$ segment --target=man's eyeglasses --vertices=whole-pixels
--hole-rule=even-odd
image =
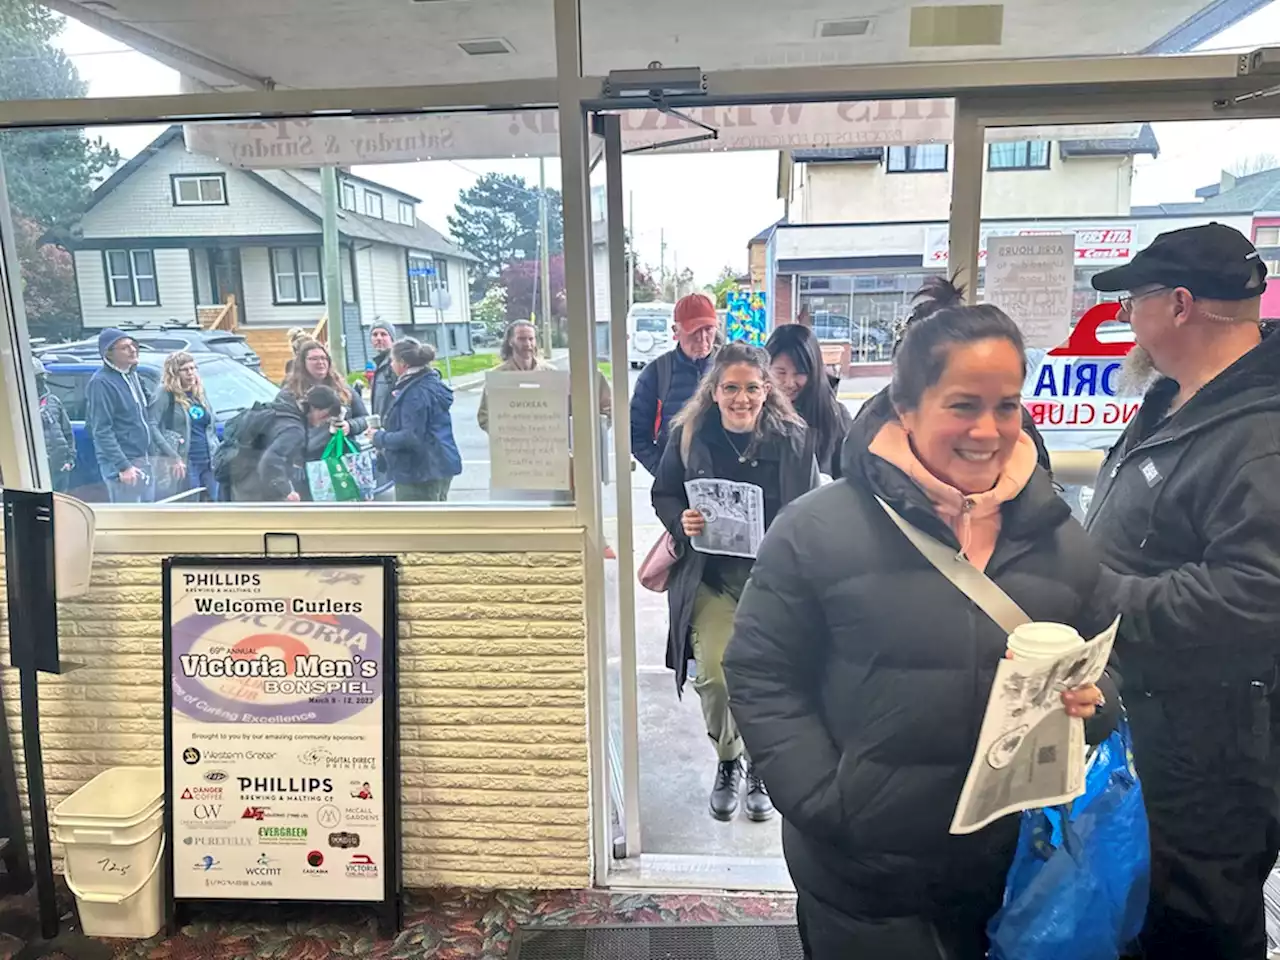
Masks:
[[[1142,292],[1138,294],[1132,294],[1119,298],[1119,304],[1122,312],[1126,314],[1130,314],[1135,303],[1153,295],[1166,292],[1172,288],[1160,287],[1155,289]]]

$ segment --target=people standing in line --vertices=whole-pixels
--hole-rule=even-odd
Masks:
[[[504,333],[499,349],[500,364],[494,368],[495,372],[554,370],[559,369],[539,356],[536,329],[530,321],[518,320],[508,325]],[[611,391],[607,379],[598,371],[597,382],[600,398],[601,414],[612,424],[612,402]],[[487,388],[482,393],[476,419],[482,431],[488,434],[489,422]]]
[[[805,421],[814,436],[815,451],[820,472],[828,477],[839,478],[842,447],[853,421],[852,415],[840,401],[828,378],[818,339],[810,328],[799,324],[786,324],[778,327],[770,337],[765,348],[771,357],[771,372],[778,387]]]
[[[71,477],[77,462],[76,442],[71,422],[60,399],[49,390],[47,369],[38,357],[33,362],[40,407],[41,420],[51,478],[52,489],[56,492],[66,492],[70,486]]]
[[[147,396],[137,372],[138,346],[134,339],[119,329],[107,327],[97,338],[103,365],[91,378],[86,388],[86,425],[94,444],[97,461],[111,503],[154,502],[156,486],[156,456],[168,458],[172,475],[179,480],[185,476],[185,463],[160,431],[150,411]]]
[[[183,350],[166,357],[162,370],[161,388],[152,404],[151,411],[161,432],[175,449],[185,466],[184,479],[172,481],[173,493],[200,487],[205,488],[200,500],[208,501],[217,500],[217,485],[213,476],[212,459],[219,445],[213,411],[210,405],[193,355]]]
[[[999,909],[1018,836],[1018,817],[1004,817],[972,835],[954,836],[948,830],[972,759],[998,664],[1006,653],[1007,633],[940,573],[896,525],[879,498],[913,526],[965,556],[1034,619],[1069,624],[1090,638],[1114,617],[1093,606],[1101,566],[1084,533],[1038,463],[1034,443],[1020,428],[1025,360],[1021,331],[994,305],[963,306],[960,289],[940,277],[927,283],[894,361],[892,388],[872,401],[844,444],[843,477],[788,508],[768,533],[741,599],[724,665],[733,717],[783,819],[783,851],[798,894],[798,920],[807,959],[871,958],[979,960],[987,956],[987,924]],[[1107,682],[1063,694],[1068,713],[1089,720],[1106,694],[1116,712],[1114,687]],[[1085,728],[1092,744],[1109,734],[1110,716]]]
[[[410,337],[395,343],[390,350],[390,365],[397,379],[384,415],[383,428],[373,434],[373,444],[386,460],[388,474],[395,484],[396,501],[446,501],[453,478],[462,473],[462,461],[454,438],[450,411],[453,403],[453,391],[431,365],[436,356],[434,348]]]
[[[303,471],[309,437],[315,431],[327,431],[331,420],[342,416],[343,404],[336,392],[328,384],[309,387],[301,403],[289,392],[280,390],[260,423],[249,424],[242,428],[249,435],[239,438],[240,447],[232,473],[230,499],[239,502],[293,502],[309,498]],[[257,414],[256,410],[241,415]]]
[[[1142,405],[1104,462],[1085,525],[1103,555],[1099,596],[1123,615],[1116,648],[1125,679],[1136,757],[1150,823],[1153,881],[1142,955],[1153,960],[1187,957],[1263,958],[1267,949],[1263,886],[1280,852],[1280,643],[1280,339],[1260,334],[1260,308],[1268,270],[1252,243],[1231,227],[1212,223],[1162,234],[1127,264],[1095,275],[1092,286],[1103,292],[1128,292],[1120,301],[1137,343],[1125,361],[1126,376],[1139,392],[1154,379]]]
[[[704,294],[691,294],[677,301],[673,315],[673,331],[678,346],[649,363],[637,378],[630,407],[631,447],[633,457],[655,477],[668,442],[671,423],[697,391],[704,376],[711,366],[720,327],[720,320],[713,301]]]
[[[694,549],[690,540],[704,532],[708,518],[691,507],[685,485],[687,480],[714,479],[753,484],[763,491],[763,522],[767,528],[786,505],[816,487],[819,480],[811,432],[772,381],[766,351],[743,343],[733,343],[720,350],[706,376],[676,419],[652,486],[651,501],[658,517],[675,540],[679,553],[668,582],[669,633],[666,665],[675,672],[677,693],[683,690],[691,658],[697,664],[693,686],[700,699],[706,730],[716,749],[717,765],[709,801],[710,813],[716,820],[730,821],[738,809],[742,786],[744,747],[730,710],[721,662],[733,628],[735,608],[753,566],[750,558],[705,554]],[[752,759],[746,759],[747,793],[742,805],[749,820],[764,821],[774,814],[769,794]]]
[[[368,410],[361,396],[349,388],[334,368],[328,349],[317,341],[305,340],[298,345],[297,362],[280,391],[289,395],[296,404],[298,398],[305,397],[312,386],[327,385],[338,395],[342,408],[335,423],[353,442],[368,431]],[[306,460],[319,460],[332,436],[331,427],[327,424],[312,425],[308,433]]]
[[[376,321],[370,328],[370,342],[374,354],[372,372],[369,378],[369,400],[368,407],[374,415],[385,418],[397,380],[391,364],[391,351],[396,339],[396,331],[392,324]]]

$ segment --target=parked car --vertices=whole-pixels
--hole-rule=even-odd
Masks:
[[[243,336],[223,330],[205,330],[195,326],[176,322],[155,327],[125,329],[126,333],[134,337],[142,350],[165,354],[186,350],[196,356],[209,353],[226,356],[256,372],[261,372],[261,360]],[[95,359],[99,356],[96,337],[68,343],[42,345],[34,348],[36,355],[44,358],[48,353],[68,354]]]
[[[100,502],[108,499],[98,469],[93,443],[85,426],[86,390],[89,380],[101,366],[101,360],[85,358],[80,352],[65,350],[62,345],[42,352],[40,357],[47,370],[50,391],[61,400],[72,423],[76,442],[77,464],[72,475],[70,493],[86,501]],[[219,434],[229,420],[258,401],[271,402],[279,388],[259,373],[224,355],[202,353],[197,356],[200,371]],[[139,374],[149,399],[153,399],[160,388],[162,367],[166,354],[144,349],[139,356]]]

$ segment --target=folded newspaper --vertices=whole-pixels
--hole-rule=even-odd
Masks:
[[[703,553],[748,558],[755,558],[764,537],[764,490],[755,484],[715,479],[698,479],[685,482],[690,508],[701,513],[705,521],[704,533],[691,539],[692,548]]]
[[[1120,621],[1118,617],[1109,628],[1090,642],[1052,660],[1003,660],[998,666],[973,759],[962,790],[950,830],[951,834],[969,834],[1012,812],[1067,803],[1084,793],[1086,761],[1083,720],[1069,716],[1060,698],[1064,691],[1098,681],[1107,665]]]

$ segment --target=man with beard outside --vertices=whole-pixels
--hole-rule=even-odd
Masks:
[[[1146,958],[1207,957],[1224,960],[1267,956],[1263,887],[1280,851],[1280,711],[1276,687],[1280,645],[1280,339],[1260,337],[1260,306],[1268,272],[1252,243],[1231,227],[1214,223],[1162,234],[1128,263],[1092,278],[1098,291],[1127,293],[1120,302],[1138,343],[1126,360],[1126,378],[1139,390],[1147,386],[1144,403],[1103,464],[1086,524],[1104,559],[1098,603],[1123,617],[1116,650],[1150,822],[1153,865],[1151,899],[1141,945]]]

